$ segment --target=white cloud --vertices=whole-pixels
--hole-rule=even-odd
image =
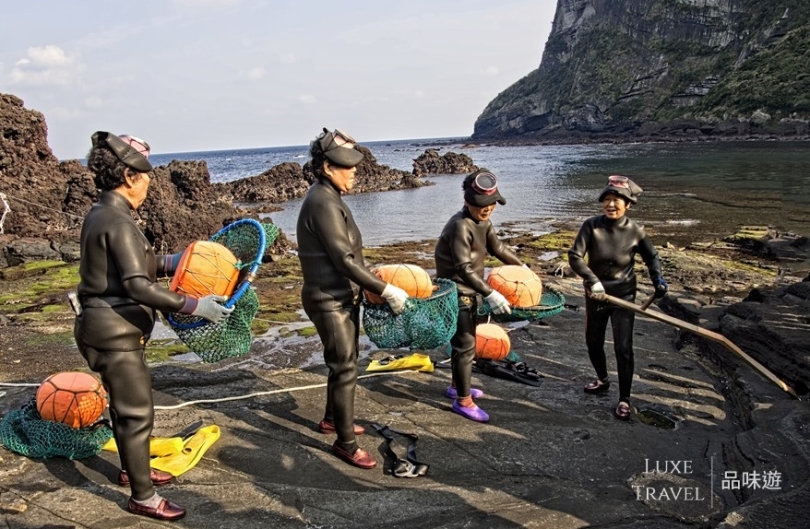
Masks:
[[[31,86],[58,85],[64,86],[72,84],[78,80],[85,67],[74,57],[67,55],[64,50],[57,46],[49,45],[41,47],[32,47],[27,50],[27,56],[18,60],[9,74],[9,84],[27,85]]]
[[[417,90],[414,92],[414,96],[417,98],[422,98],[425,96],[425,92],[421,90]]]
[[[48,45],[43,47],[35,47],[29,48],[27,52],[28,56],[34,64],[46,67],[54,68],[67,67],[71,66],[74,62],[73,58],[67,56],[64,50],[57,46],[52,45]]]
[[[309,94],[304,94],[299,96],[298,95],[298,99],[301,103],[309,105],[309,104],[313,104],[317,103],[317,99],[313,96]]]
[[[490,66],[485,69],[485,75],[490,76],[495,76],[499,74],[500,72],[498,67],[494,66]]]
[[[265,69],[261,67],[252,67],[243,75],[248,79],[254,80],[261,79],[265,77],[266,73]]]

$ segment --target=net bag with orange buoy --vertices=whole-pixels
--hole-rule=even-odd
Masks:
[[[501,360],[506,359],[509,354],[511,347],[511,342],[507,333],[503,328],[498,325],[489,323],[483,323],[476,326],[476,335],[475,358],[494,360]]]
[[[171,291],[199,298],[208,295],[213,294],[230,297],[234,290],[239,277],[241,262],[226,246],[212,241],[195,241],[189,245],[182,255],[170,285]]]
[[[82,459],[96,455],[112,436],[112,431],[102,414],[107,405],[107,393],[94,376],[80,372],[63,372],[52,375],[42,382],[35,397],[20,409],[8,413],[0,421],[0,441],[7,448],[16,453],[35,458],[65,457],[71,459]]]
[[[425,299],[430,297],[436,289],[427,271],[417,265],[409,264],[380,265],[375,271],[375,274],[387,283],[390,283],[404,290],[409,296],[421,299]],[[369,292],[365,292],[365,296],[369,303],[376,304],[382,304],[386,302],[382,297]]]
[[[514,265],[504,265],[504,266],[492,268],[486,278],[487,284],[506,298],[510,305],[511,314],[493,314],[488,304],[484,303],[479,306],[478,311],[479,316],[491,316],[494,321],[501,322],[535,320],[555,315],[562,311],[564,307],[565,299],[561,293],[546,285],[545,289],[540,279],[533,271],[525,267]]]
[[[445,279],[434,279],[430,289],[432,293],[428,297],[420,298],[415,296],[409,297],[404,309],[400,314],[394,314],[387,302],[373,303],[366,297],[363,302],[363,326],[368,337],[379,348],[390,349],[407,347],[413,350],[424,350],[437,348],[449,342],[456,329],[458,313],[458,303],[457,286],[453,281]]]
[[[62,372],[50,376],[43,381],[36,394],[37,411],[42,419],[60,422],[74,428],[86,427],[96,422],[103,412],[107,405],[107,397],[106,392],[97,379],[90,374],[79,372]]]
[[[186,345],[205,362],[214,362],[246,354],[250,349],[252,341],[251,327],[259,308],[258,296],[251,287],[262,261],[266,248],[273,244],[280,232],[275,225],[250,219],[242,219],[228,225],[212,236],[206,244],[192,243],[181,258],[182,270],[178,265],[178,271],[183,277],[173,279],[171,288],[199,297],[212,293],[229,296],[224,305],[235,309],[224,322],[214,323],[198,317],[175,313],[165,314],[168,323]],[[196,288],[198,293],[191,293]]]
[[[539,277],[533,271],[526,267],[515,265],[505,265],[492,268],[486,278],[486,282],[489,286],[503,295],[512,307],[531,307],[539,304],[542,296],[542,283]]]

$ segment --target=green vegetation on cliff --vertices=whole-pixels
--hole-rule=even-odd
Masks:
[[[574,3],[558,2],[556,21],[544,49],[542,65],[502,92],[488,105],[475,124],[474,138],[499,138],[553,134],[636,131],[649,122],[664,125],[685,118],[711,126],[724,120],[748,120],[757,111],[770,115],[774,122],[786,117],[799,119],[806,134],[810,111],[810,21],[810,1],[794,0],[725,2],[709,0],[698,4],[684,0],[653,0],[641,3],[630,0],[617,0],[607,3],[587,1]],[[784,133],[801,130],[786,126]]]
[[[810,29],[809,25],[792,31],[772,47],[761,52],[728,74],[701,102],[701,109],[708,112],[720,113],[729,112],[740,112],[749,114],[759,109],[779,117],[785,117],[795,113],[807,115],[810,111]]]

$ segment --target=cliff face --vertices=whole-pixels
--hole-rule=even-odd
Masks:
[[[475,123],[474,139],[590,137],[605,134],[734,134],[761,133],[807,135],[810,112],[810,3],[805,0],[646,0],[558,0],[554,23],[539,67],[492,100]]]

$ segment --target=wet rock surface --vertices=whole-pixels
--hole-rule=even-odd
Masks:
[[[160,493],[189,508],[189,516],[177,525],[183,527],[446,527],[518,527],[559,528],[603,525],[624,528],[729,527],[802,527],[798,513],[806,505],[810,472],[810,404],[792,399],[742,363],[726,360],[723,366],[703,350],[699,341],[684,338],[677,330],[641,315],[636,320],[636,374],[632,402],[635,412],[628,423],[611,416],[618,395],[615,384],[605,395],[591,396],[581,390],[594,376],[583,344],[584,302],[577,279],[547,280],[565,294],[568,308],[558,315],[526,324],[511,324],[512,350],[544,376],[539,388],[474,373],[474,385],[486,393],[478,402],[492,417],[490,424],[476,424],[452,413],[443,393],[450,381],[450,371],[438,366],[446,357],[443,350],[428,351],[437,366],[433,373],[394,372],[364,376],[369,359],[386,353],[364,339],[356,408],[357,420],[370,431],[357,441],[380,461],[378,468],[368,471],[352,468],[329,454],[332,438],[314,430],[323,413],[325,368],[317,359],[320,351],[317,337],[286,339],[279,333],[260,338],[247,356],[215,364],[173,361],[152,366],[157,407],[205,399],[229,399],[156,411],[156,435],[166,436],[198,420],[221,427],[223,434],[199,463]],[[78,526],[104,527],[146,522],[123,511],[128,492],[114,484],[118,464],[112,452],[77,462],[58,459],[37,462],[0,449],[0,503],[10,527]],[[427,478],[397,479],[390,474],[390,461],[383,465],[384,442],[369,426],[373,422],[420,435],[415,454],[430,467]],[[750,476],[776,471],[781,479],[769,488],[722,487],[728,472]],[[3,414],[31,397],[34,388],[3,388],[0,410]],[[672,428],[647,422],[651,411],[669,419]],[[687,303],[690,298],[675,294],[669,304]],[[608,342],[610,378],[616,379]]]

